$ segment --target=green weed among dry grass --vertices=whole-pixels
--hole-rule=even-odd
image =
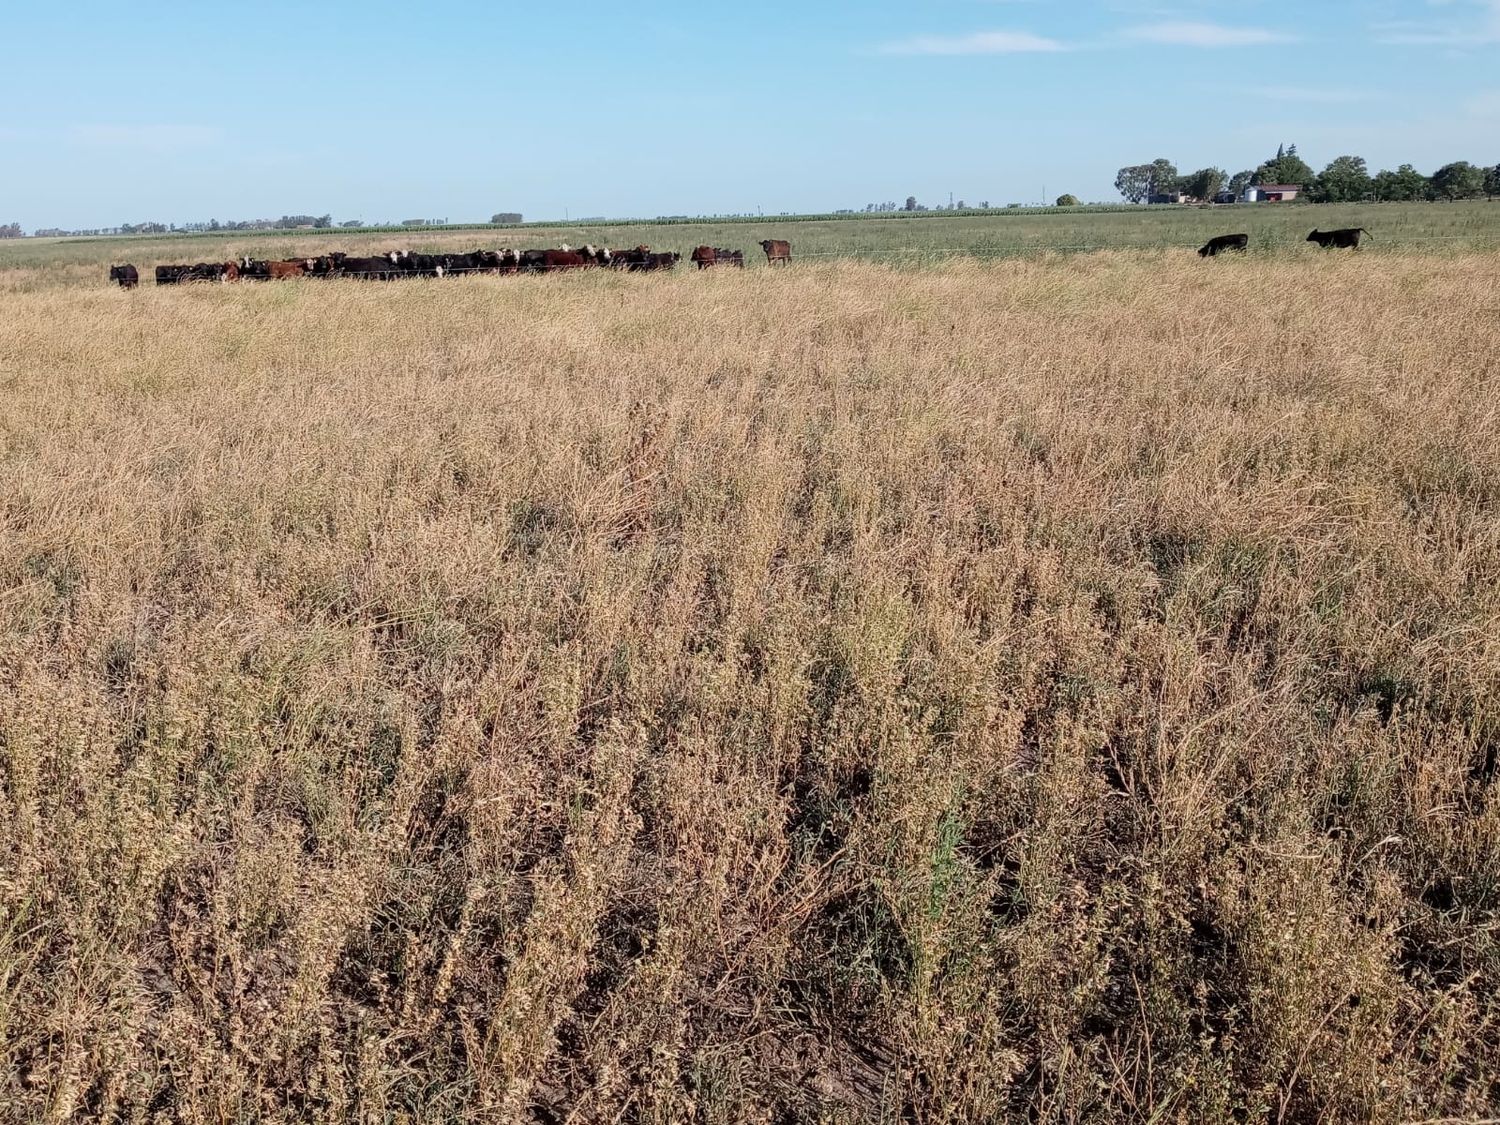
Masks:
[[[1495,254],[1266,257],[1204,263],[1175,254],[1121,253],[902,272],[852,263],[733,273],[8,292],[0,303],[0,1116],[15,1121],[1380,1121],[1484,1114],[1500,1100],[1500,437]]]

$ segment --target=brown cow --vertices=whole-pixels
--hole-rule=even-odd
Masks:
[[[715,248],[705,245],[697,246],[691,253],[689,258],[701,270],[710,268],[715,264],[716,256]]]
[[[268,263],[269,278],[274,280],[279,279],[299,278],[304,276],[313,270],[315,264],[313,259],[297,259],[295,260],[273,261]]]
[[[766,254],[769,265],[788,265],[791,260],[791,251],[790,242],[783,240],[763,240],[759,243]]]

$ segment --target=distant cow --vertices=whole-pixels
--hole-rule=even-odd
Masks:
[[[156,281],[157,285],[199,281],[218,281],[226,279],[226,263],[198,263],[191,265],[163,265],[156,267]],[[238,273],[238,268],[236,264],[235,277]]]
[[[700,270],[712,268],[720,265],[740,268],[744,267],[743,251],[705,246],[699,246],[692,251],[690,258]]]
[[[768,265],[788,265],[791,261],[791,248],[789,242],[782,240],[762,240],[760,244],[767,257]]]
[[[137,287],[139,283],[139,276],[137,268],[132,264],[121,265],[111,265],[109,271],[109,279],[118,283],[121,288],[129,289]]]
[[[352,277],[367,280],[385,280],[397,275],[401,272],[388,256],[376,257],[352,257],[342,254],[330,255],[333,266],[332,275],[337,276]]]
[[[1361,228],[1352,228],[1323,232],[1315,229],[1308,237],[1306,241],[1318,243],[1323,249],[1334,248],[1348,248],[1358,250],[1361,234],[1369,236],[1369,232]]]
[[[549,272],[557,270],[576,269],[597,263],[592,257],[586,258],[581,252],[573,250],[565,245],[562,249],[534,250],[523,251],[520,255],[520,265],[522,269],[532,272]]]
[[[1248,234],[1231,234],[1212,237],[1198,252],[1201,257],[1209,257],[1216,256],[1221,252],[1232,250],[1242,252],[1247,251],[1249,238]]]
[[[266,263],[267,270],[266,275],[269,279],[283,279],[300,278],[311,272],[314,266],[314,259],[293,259],[295,260],[274,261]]]
[[[609,250],[609,265],[613,268],[637,272],[649,268],[651,253],[650,247],[645,245],[639,245],[634,248]]]

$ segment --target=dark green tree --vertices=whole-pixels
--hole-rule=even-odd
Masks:
[[[1131,203],[1141,203],[1150,191],[1153,169],[1153,165],[1136,165],[1121,168],[1117,174],[1114,185],[1125,200]]]
[[[1080,205],[1080,200],[1074,195],[1070,193],[1066,193],[1056,198],[1056,206],[1061,207],[1075,207]]]
[[[1276,157],[1261,164],[1253,175],[1252,183],[1257,184],[1306,185],[1312,183],[1315,177],[1313,170],[1297,153],[1296,144],[1279,149]]]
[[[1378,200],[1386,202],[1399,202],[1419,200],[1427,196],[1429,189],[1429,182],[1427,177],[1419,172],[1410,164],[1401,164],[1396,171],[1382,170],[1373,178],[1373,189]]]
[[[1151,176],[1152,180],[1151,191],[1155,194],[1171,193],[1181,189],[1182,185],[1182,179],[1174,163],[1164,158],[1157,158],[1151,165],[1152,171]]]
[[[1182,190],[1199,201],[1211,201],[1223,188],[1228,178],[1227,174],[1224,170],[1209,166],[1182,177]]]
[[[1254,177],[1254,172],[1247,170],[1236,173],[1230,178],[1227,190],[1233,192],[1237,198],[1242,195],[1245,189],[1252,184]]]
[[[1457,161],[1444,166],[1432,175],[1432,187],[1439,198],[1450,200],[1473,198],[1483,194],[1485,189],[1485,171],[1466,161]]]
[[[1500,164],[1485,170],[1485,193],[1487,198],[1491,200],[1500,195]]]
[[[1361,200],[1375,189],[1364,158],[1356,156],[1340,156],[1330,163],[1310,186],[1309,194],[1316,202],[1353,202]]]
[[[917,211],[919,208],[918,202],[915,196],[908,196],[905,202],[904,209],[909,212]]]

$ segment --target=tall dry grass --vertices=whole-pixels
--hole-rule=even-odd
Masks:
[[[1386,1121],[1481,1114],[1500,1101],[1500,799],[1500,439],[1494,255],[1226,261],[1120,254],[903,273],[850,264],[730,274],[10,293],[0,306],[0,1110],[7,1120],[248,1121]]]

